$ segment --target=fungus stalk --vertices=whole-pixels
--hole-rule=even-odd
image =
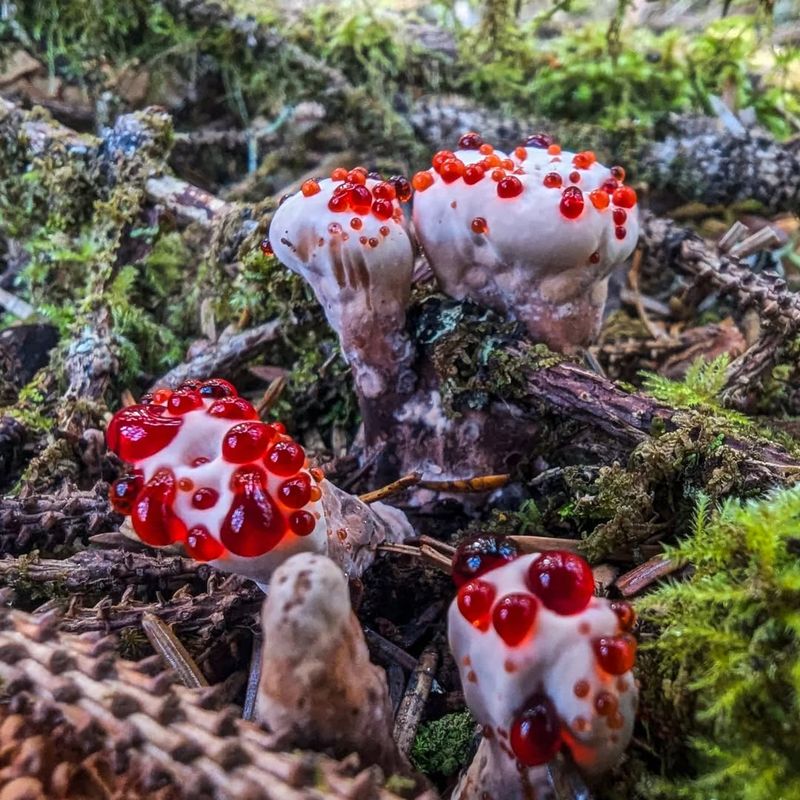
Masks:
[[[400,203],[411,198],[410,184],[400,176],[383,181],[359,167],[349,171],[338,167],[329,179],[306,181],[299,192],[285,200],[273,216],[269,236],[270,247],[282,263],[308,281],[324,311],[328,321],[339,337],[344,355],[351,367],[363,417],[368,448],[384,439],[394,409],[414,390],[415,378],[411,366],[415,352],[405,330],[405,316],[410,294],[414,255]]]
[[[564,152],[548,135],[535,134],[509,156],[496,150],[472,132],[461,137],[457,152],[442,151],[433,156],[432,169],[415,174],[412,182],[415,192],[413,216],[416,233],[442,290],[457,300],[468,298],[522,321],[533,339],[563,352],[588,344],[597,335],[602,318],[610,273],[632,253],[639,235],[635,191],[624,184],[625,172],[621,167],[607,168],[598,163],[593,152]]]
[[[516,557],[512,549],[501,547],[483,548],[458,554],[453,575],[461,586],[448,614],[449,642],[461,676],[467,705],[483,729],[483,739],[474,760],[455,789],[453,800],[480,800],[491,797],[513,800],[551,796],[546,766],[565,748],[580,771],[590,779],[615,765],[631,738],[637,702],[637,688],[632,672],[637,644],[630,632],[636,618],[630,605],[593,596],[594,580],[588,564],[576,554],[559,551]]]

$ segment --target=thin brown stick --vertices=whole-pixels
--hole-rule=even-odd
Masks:
[[[419,482],[419,487],[424,489],[447,492],[468,493],[476,493],[490,491],[500,488],[506,485],[510,479],[510,474],[499,474],[482,476],[466,479],[442,481],[429,480]]]
[[[432,644],[425,648],[411,676],[404,696],[400,704],[395,721],[394,732],[394,738],[402,755],[408,755],[410,751],[426,705],[432,686],[439,659],[438,648]]]
[[[287,380],[286,376],[282,375],[276,378],[270,383],[263,396],[256,407],[259,417],[263,419],[268,413],[277,401],[285,389],[287,384]]]
[[[384,486],[370,492],[360,495],[359,499],[363,502],[368,504],[386,499],[386,498],[397,494],[412,486],[420,484],[421,474],[416,472],[404,476]]]
[[[681,562],[658,555],[641,564],[618,578],[614,584],[624,597],[631,597],[642,591],[653,583],[677,571],[683,566]]]

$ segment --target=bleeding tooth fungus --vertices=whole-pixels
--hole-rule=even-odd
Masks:
[[[308,469],[304,449],[290,438],[281,424],[260,422],[257,412],[228,382],[216,379],[203,382],[189,381],[174,391],[165,388],[142,398],[142,403],[119,410],[107,430],[108,445],[119,457],[135,466],[132,474],[113,483],[110,500],[118,512],[130,515],[134,531],[146,543],[158,547],[180,542],[193,559],[209,562],[222,569],[264,581],[279,562],[300,551],[326,551],[326,522],[321,497],[322,472]]]
[[[600,165],[591,151],[565,152],[546,134],[535,134],[508,156],[483,142],[477,133],[464,134],[456,151],[440,151],[433,157],[431,169],[416,174],[411,182],[416,190],[413,212],[415,230],[441,288],[454,299],[470,299],[523,321],[532,337],[562,351],[589,343],[599,330],[610,272],[633,252],[639,234],[635,191],[624,183],[624,169]]]
[[[637,689],[632,672],[637,644],[630,632],[636,620],[630,605],[594,596],[594,582],[588,563],[573,553],[558,550],[519,557],[513,544],[498,537],[486,537],[459,548],[454,563],[454,578],[460,587],[449,612],[449,642],[460,671],[467,704],[485,733],[475,760],[454,794],[455,800],[478,800],[487,796],[523,800],[531,786],[547,787],[546,764],[567,747],[578,769],[590,777],[611,768],[619,758],[631,738],[637,703]]]

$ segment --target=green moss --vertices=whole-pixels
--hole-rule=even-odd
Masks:
[[[684,580],[663,585],[637,603],[646,635],[640,637],[646,660],[639,668],[644,687],[642,718],[670,722],[674,731],[666,749],[657,726],[651,732],[653,746],[665,759],[663,774],[669,779],[649,779],[651,797],[694,799],[767,800],[800,796],[800,597],[800,569],[798,535],[800,520],[800,488],[794,488],[743,504],[731,499],[713,510],[705,497],[698,502],[692,534],[667,554],[692,568]]]
[[[453,776],[466,765],[475,731],[476,725],[468,711],[446,714],[441,718],[421,725],[413,744],[411,758],[414,767],[425,775],[443,778]]]

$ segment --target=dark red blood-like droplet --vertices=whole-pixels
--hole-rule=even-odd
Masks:
[[[228,397],[217,400],[209,406],[206,413],[211,416],[225,419],[244,420],[258,419],[258,414],[253,406],[248,401],[243,398],[237,397]]]
[[[625,601],[620,600],[618,601],[613,601],[610,606],[612,611],[617,615],[621,629],[626,632],[632,630],[636,621],[636,614],[631,604]]]
[[[197,390],[204,399],[216,399],[230,397],[237,397],[238,393],[233,385],[224,379],[214,378],[203,382]]]
[[[492,585],[480,580],[473,580],[460,587],[457,598],[457,606],[463,617],[469,622],[482,630],[488,630],[489,616],[496,592]]]
[[[569,175],[569,179],[571,182],[576,184],[580,182],[581,178],[580,174],[576,171],[572,171]]]
[[[204,562],[216,560],[224,554],[225,550],[224,546],[210,534],[208,530],[203,526],[196,526],[189,530],[184,545],[187,552],[193,559]]]
[[[266,490],[266,475],[260,468],[249,466],[238,469],[232,479],[232,487],[235,494],[229,511],[221,527],[220,538],[227,549],[238,556],[251,557],[261,555],[271,550],[278,544],[285,533],[285,522],[278,509]]]
[[[349,191],[350,205],[353,211],[358,214],[365,215],[369,213],[373,201],[372,194],[366,186],[360,185],[356,185]]]
[[[283,482],[278,489],[278,497],[286,506],[296,509],[300,509],[309,502],[311,493],[311,484],[310,477],[305,474],[300,474]]]
[[[314,531],[316,524],[316,519],[313,514],[303,510],[292,512],[289,518],[289,525],[293,533],[298,536],[306,536],[310,534]]]
[[[154,391],[153,396],[152,394],[153,403],[158,404],[162,404],[167,402],[173,393],[172,389],[162,388]]]
[[[617,239],[621,240],[625,238],[627,233],[626,228],[618,225],[615,229],[615,235]]]
[[[612,217],[615,224],[619,226],[623,225],[627,220],[627,213],[624,209],[620,208],[615,208],[612,213]]]
[[[485,175],[485,169],[479,164],[472,164],[465,167],[464,178],[464,182],[469,185],[473,185],[483,179]]]
[[[334,193],[328,201],[328,209],[334,212],[343,212],[349,210],[350,203],[349,202],[349,195],[345,194],[338,194]]]
[[[451,151],[444,150],[436,152],[432,159],[432,165],[434,169],[438,172],[443,164],[450,159],[454,158],[454,155]]]
[[[222,446],[222,454],[224,459],[232,463],[241,464],[255,460],[263,456],[267,448],[277,435],[272,428],[261,422],[244,422],[231,427],[224,436]]]
[[[132,527],[142,541],[153,546],[163,546],[178,541],[184,541],[186,534],[186,527],[170,508],[177,492],[173,473],[167,469],[158,470],[142,489],[136,499],[132,513]]]
[[[581,215],[584,207],[584,200],[582,192],[578,187],[571,186],[564,189],[560,203],[560,210],[562,215],[569,219],[575,219]]]
[[[302,447],[293,441],[279,442],[272,447],[267,454],[265,462],[269,470],[275,474],[282,476],[290,476],[295,474],[303,467],[305,460],[305,453]]]
[[[265,237],[260,244],[260,248],[263,255],[268,257],[274,255],[274,253],[271,245],[269,239]]]
[[[587,562],[576,554],[565,551],[547,551],[530,564],[526,578],[528,586],[547,608],[563,615],[575,614],[586,608],[594,593],[594,581],[591,570]]]
[[[548,696],[542,693],[536,693],[528,699],[523,710],[517,715],[512,724],[510,732],[510,742],[513,753],[523,765],[530,767],[546,764],[556,756],[562,744],[560,725],[554,705]]]
[[[502,598],[493,609],[493,625],[499,636],[510,646],[515,646],[519,644],[528,636],[536,620],[537,608],[537,602],[535,598],[527,594],[511,594]]]
[[[614,675],[621,675],[632,669],[635,659],[637,646],[635,638],[629,634],[617,636],[600,637],[592,641],[593,648],[599,664],[608,673]]]
[[[375,199],[381,199],[394,200],[396,197],[396,190],[393,184],[387,181],[378,184],[372,189],[373,195]]]
[[[372,205],[372,212],[378,219],[387,220],[392,217],[394,208],[392,202],[387,199],[376,199]]]
[[[111,486],[109,493],[109,499],[115,511],[126,516],[131,514],[135,500],[143,485],[143,475],[138,471],[133,474],[122,477],[115,481]]]
[[[596,264],[600,262],[601,258],[599,251],[595,251],[590,255],[589,260],[592,264]]]
[[[620,166],[614,166],[610,168],[610,173],[613,178],[620,182],[625,181],[626,173],[624,168]]]
[[[165,410],[163,406],[149,405],[133,405],[122,409],[115,414],[108,427],[106,435],[108,447],[124,461],[135,462],[155,454],[171,443],[183,423],[182,419],[164,414]]]
[[[198,509],[205,510],[214,506],[217,502],[219,498],[219,493],[213,488],[204,487],[195,491],[191,500],[192,506]]]
[[[542,149],[548,149],[554,142],[553,138],[550,135],[542,133],[538,133],[530,136],[526,139],[525,144],[526,147],[530,147]]]
[[[505,177],[499,181],[497,188],[497,193],[500,198],[511,198],[516,197],[521,194],[523,190],[523,186],[519,178],[512,175]]]
[[[388,182],[394,186],[397,199],[401,202],[407,202],[411,199],[412,193],[412,185],[406,177],[400,175],[396,175],[389,178]]]
[[[167,408],[170,413],[176,415],[181,415],[197,409],[203,407],[203,399],[197,390],[178,390],[172,394],[167,402]]]
[[[367,170],[363,167],[355,167],[347,173],[346,177],[347,181],[355,184],[359,184],[363,185],[366,181],[368,174]]]
[[[461,136],[458,142],[459,149],[474,150],[478,150],[483,143],[482,137],[477,132],[470,132]]]
[[[519,548],[513,540],[502,536],[491,534],[485,534],[462,541],[456,549],[452,564],[452,577],[457,588],[491,570],[510,562],[519,556]]]
[[[201,385],[201,381],[193,379],[188,380],[184,381],[179,385],[177,390],[178,392],[185,391],[193,390],[194,391],[198,390]]]
[[[598,714],[605,717],[610,716],[617,712],[619,704],[617,698],[609,692],[603,690],[598,693],[595,699],[594,706]]]
[[[560,174],[553,172],[546,174],[543,179],[543,185],[548,188],[560,188],[563,182]]]
[[[636,193],[630,186],[621,186],[613,191],[612,199],[614,204],[623,208],[631,208],[636,205],[637,199]]]

